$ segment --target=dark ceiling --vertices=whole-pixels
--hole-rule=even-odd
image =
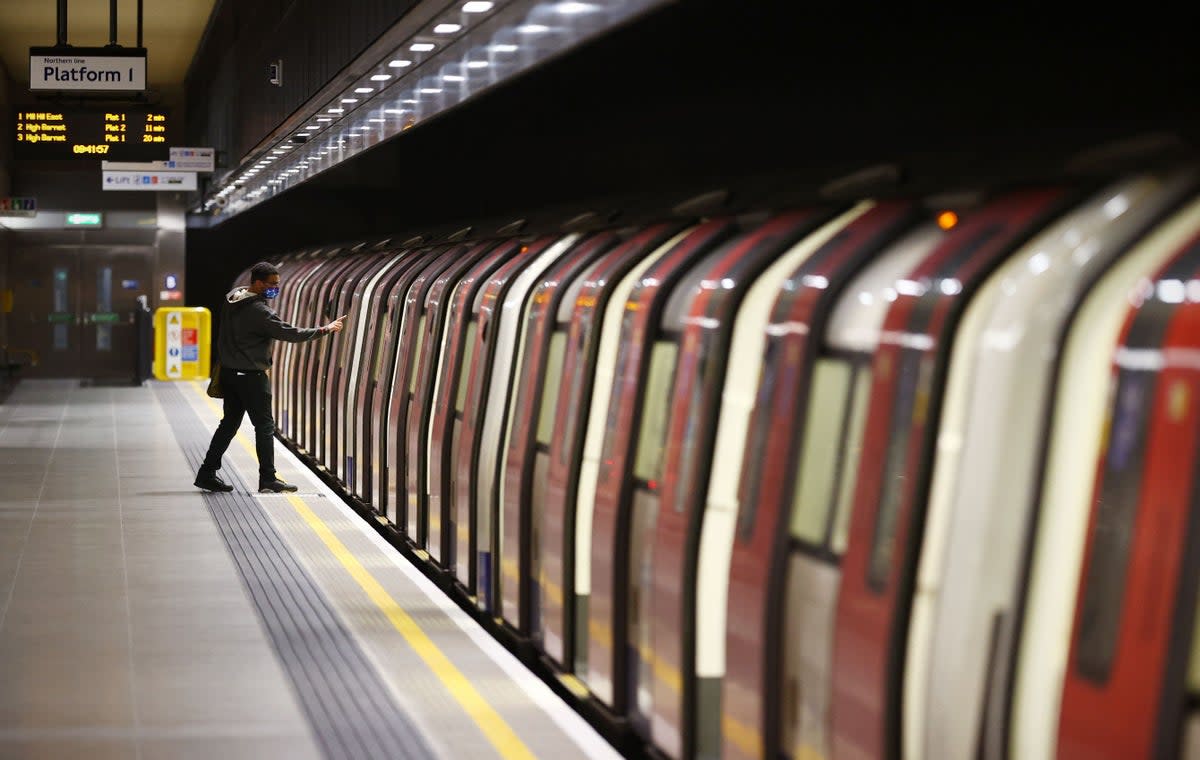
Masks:
[[[849,190],[852,195],[910,194],[1055,180],[1083,171],[1104,173],[1193,157],[1200,123],[1200,50],[1184,22],[1006,12],[901,14],[854,7],[835,12],[802,12],[795,4],[699,2],[678,2],[217,226],[189,235],[189,255],[210,248],[224,282],[251,259],[303,247],[388,235],[443,234],[468,225],[482,235],[513,219],[528,218],[532,229],[546,229],[584,210],[618,221],[664,214],[673,204],[709,190],[728,189],[731,207],[744,208],[811,202],[830,181],[870,167],[886,166]],[[1087,152],[1114,140],[1126,146],[1087,160]]]

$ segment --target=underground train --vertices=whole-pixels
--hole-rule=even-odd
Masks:
[[[272,380],[278,433],[384,521],[483,614],[526,642],[661,757],[903,760],[1200,758],[1200,510],[1197,472],[1200,396],[1200,171],[1185,166],[1078,184],[1020,187],[946,198],[882,199],[653,222],[631,227],[396,247],[386,242],[298,252],[284,258],[280,316],[302,326],[349,313],[348,329],[326,341],[276,344]]]

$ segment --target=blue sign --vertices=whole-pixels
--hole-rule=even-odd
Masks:
[[[198,361],[198,345],[184,345],[182,353],[182,361],[189,362],[194,362]]]

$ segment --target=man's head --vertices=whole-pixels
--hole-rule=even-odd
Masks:
[[[249,288],[251,292],[272,298],[277,297],[281,279],[278,267],[268,262],[259,262],[252,267],[250,277],[251,282]]]

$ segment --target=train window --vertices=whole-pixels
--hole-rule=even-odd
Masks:
[[[558,447],[561,466],[568,466],[574,446],[572,444],[580,416],[586,414],[586,410],[580,408],[584,390],[586,363],[582,360],[586,355],[585,346],[587,339],[586,330],[575,330],[576,342],[573,346],[575,359],[572,366],[571,373],[566,383],[570,390],[569,405],[564,421],[565,426],[562,440],[568,443]]]
[[[830,549],[839,556],[844,553],[847,545],[850,522],[853,506],[854,493],[862,451],[872,380],[872,373],[865,362],[854,366],[853,377],[853,398],[849,413],[848,423],[843,430],[842,459],[843,467],[838,489],[834,523]]]
[[[842,429],[846,421],[846,407],[850,400],[852,368],[847,362],[832,359],[821,359],[814,366],[808,416],[805,429],[792,510],[791,535],[815,545],[823,544],[835,494],[835,481],[839,474],[839,460],[845,456],[842,446],[845,434]]]
[[[1117,644],[1134,521],[1140,496],[1146,434],[1152,409],[1157,374],[1139,370],[1122,369],[1118,375],[1111,427],[1107,437],[1099,485],[1095,494],[1094,520],[1089,538],[1090,544],[1081,592],[1076,647],[1076,665],[1081,675],[1095,682],[1104,682],[1108,678]]]
[[[566,338],[566,334],[560,331],[553,333],[550,343],[546,367],[546,374],[543,386],[542,398],[538,421],[537,442],[548,444],[551,440],[555,421],[554,413],[557,405],[558,396],[561,386]]]
[[[421,364],[421,351],[425,334],[426,317],[423,313],[418,323],[416,337],[416,342],[412,349],[410,356],[411,370],[411,374],[409,386],[409,393],[413,394],[415,391],[420,372]]]
[[[888,432],[888,440],[881,481],[882,485],[868,570],[868,583],[877,592],[883,592],[891,575],[901,509],[910,491],[910,438],[912,429],[924,421],[934,357],[907,348],[896,357],[899,365],[898,390]]]
[[[649,482],[659,478],[667,433],[668,418],[671,402],[672,381],[679,347],[673,342],[657,342],[654,347],[648,375],[634,470],[636,477]]]
[[[1193,623],[1191,652],[1187,677],[1187,690],[1190,695],[1200,695],[1200,604],[1198,602]]]
[[[457,395],[455,406],[456,412],[463,413],[467,392],[467,383],[474,351],[475,338],[478,327],[477,321],[472,320],[468,325],[465,337],[464,350],[458,382]]]
[[[382,367],[382,357],[385,352],[385,347],[387,344],[387,337],[390,336],[391,328],[391,321],[390,314],[386,313],[382,317],[379,332],[380,337],[376,342],[374,357],[371,367],[371,373],[374,377],[377,383],[382,381],[381,373]]]

